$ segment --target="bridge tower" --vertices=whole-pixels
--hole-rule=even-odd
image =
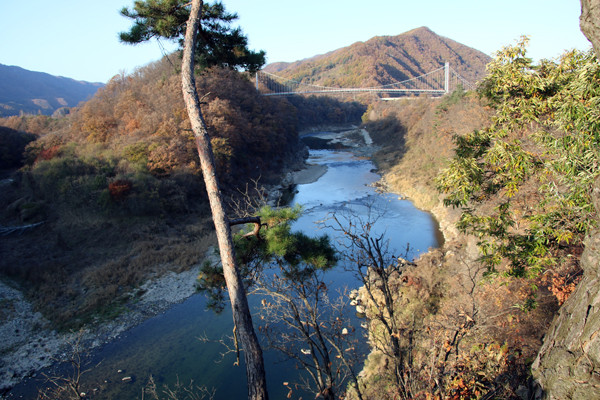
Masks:
[[[449,62],[445,62],[444,70],[445,74],[445,78],[444,87],[445,93],[448,94],[450,90],[450,71]]]

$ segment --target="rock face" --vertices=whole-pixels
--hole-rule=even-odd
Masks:
[[[596,231],[586,239],[585,248],[581,261],[584,272],[584,277],[576,289],[562,306],[547,333],[537,358],[532,367],[534,377],[538,380],[548,399],[600,399],[600,231]],[[596,210],[600,199],[598,180],[594,191]]]
[[[581,30],[593,45],[596,53],[600,58],[600,1],[596,0],[581,0],[581,7],[580,26]]]
[[[584,276],[576,289],[562,307],[548,330],[542,347],[532,367],[534,377],[538,380],[547,399],[600,399],[600,230],[590,234],[586,241],[581,260]],[[580,19],[581,30],[592,43],[596,53],[600,58],[600,0],[581,0],[582,12]],[[592,194],[596,211],[600,216],[600,180],[597,179]]]

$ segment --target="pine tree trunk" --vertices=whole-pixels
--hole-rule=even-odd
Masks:
[[[261,348],[254,330],[244,287],[235,261],[233,243],[229,222],[225,214],[222,197],[218,185],[213,153],[205,123],[200,108],[200,104],[196,88],[194,74],[194,50],[200,22],[203,0],[193,0],[192,7],[186,30],[183,54],[182,69],[182,90],[195,138],[205,184],[207,190],[218,241],[223,269],[233,312],[233,317],[240,343],[245,355],[248,384],[248,398],[254,400],[263,400],[268,399],[264,365]]]

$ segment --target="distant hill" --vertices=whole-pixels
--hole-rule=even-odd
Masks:
[[[78,81],[68,78],[50,75],[46,73],[30,71],[19,67],[0,64],[0,117],[6,117],[22,113],[51,115],[57,110],[64,107],[73,107],[92,97],[103,84]]]
[[[452,69],[469,81],[475,83],[485,75],[485,66],[491,59],[488,55],[452,40],[438,35],[425,26],[396,36],[377,36],[365,42],[358,42],[343,48],[310,58],[291,63],[273,63],[265,66],[264,71],[305,83],[327,86],[352,87],[378,86],[408,79],[430,72],[449,62]]]

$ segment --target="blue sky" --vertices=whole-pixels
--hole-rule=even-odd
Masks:
[[[249,38],[250,48],[267,52],[268,62],[299,60],[382,35],[397,35],[421,26],[426,26],[439,34],[491,55],[503,46],[514,43],[522,34],[531,36],[529,55],[535,59],[558,57],[564,50],[574,48],[585,50],[591,46],[579,29],[580,0],[369,0],[308,0],[298,1],[276,0],[222,0],[228,11],[237,12],[240,18],[237,23]],[[120,72],[130,73],[138,67],[160,58],[163,52],[157,42],[135,46],[120,44],[117,35],[131,26],[131,22],[118,14],[123,6],[131,7],[134,0],[0,0],[0,63],[82,80],[105,82]],[[162,41],[167,51],[175,50],[176,45]]]

